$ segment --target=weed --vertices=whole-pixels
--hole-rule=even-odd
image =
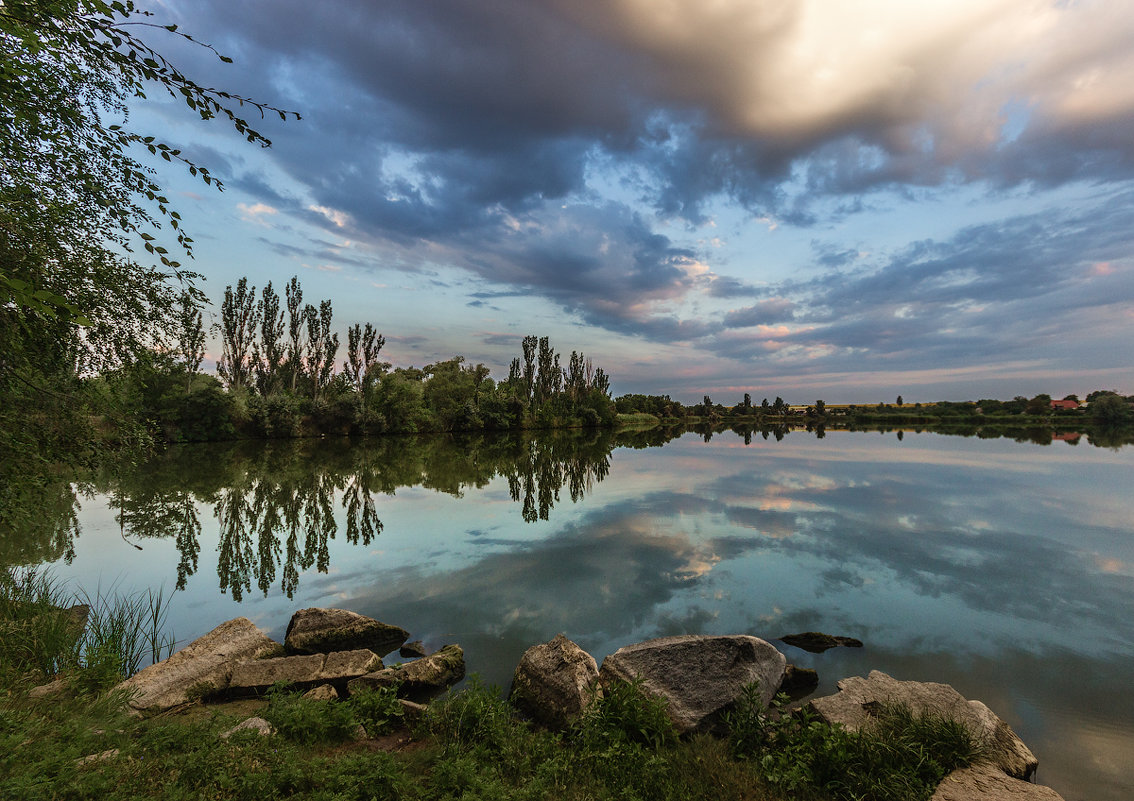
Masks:
[[[870,725],[856,732],[821,722],[805,709],[790,716],[782,714],[782,698],[768,712],[763,709],[755,688],[748,689],[727,721],[731,731],[730,744],[735,756],[752,760],[765,782],[786,793],[817,792],[833,799],[876,799],[880,801],[912,801],[929,798],[937,784],[952,770],[967,765],[979,758],[982,750],[976,738],[962,724],[928,713],[914,713],[906,706],[879,706]]]
[[[668,714],[666,701],[646,694],[639,679],[631,682],[618,682],[607,688],[602,695],[589,705],[580,719],[578,734],[585,747],[593,749],[601,749],[612,744],[623,742],[639,744],[656,750],[675,741],[676,733]]]
[[[268,694],[269,704],[263,715],[273,726],[280,736],[299,744],[313,744],[321,742],[340,742],[351,739],[358,725],[348,705],[335,701],[308,699],[295,692],[273,688]]]
[[[360,690],[351,694],[345,705],[351,712],[355,721],[363,726],[369,736],[375,737],[389,732],[401,724],[404,716],[404,710],[397,696],[396,686]]]

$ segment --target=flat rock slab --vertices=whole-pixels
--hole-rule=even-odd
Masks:
[[[1046,786],[1034,784],[1007,776],[1002,770],[987,764],[980,764],[957,770],[949,774],[938,786],[930,801],[1065,801],[1058,793]]]
[[[117,689],[130,693],[129,707],[136,711],[162,711],[192,700],[187,694],[190,689],[198,692],[208,687],[210,692],[227,689],[234,666],[239,662],[278,652],[280,645],[269,638],[248,619],[241,617],[225,622],[164,660],[148,667],[118,685]]]
[[[841,724],[850,730],[857,730],[868,724],[872,717],[872,709],[884,704],[903,704],[916,713],[928,712],[962,723],[986,743],[988,759],[1005,773],[1017,779],[1028,779],[1035,771],[1039,761],[1007,724],[981,702],[967,700],[950,685],[897,680],[880,671],[872,671],[867,678],[853,677],[837,681],[839,693],[810,701],[809,706],[824,722]]]
[[[595,689],[599,674],[596,660],[562,633],[548,642],[530,647],[524,653],[514,673],[510,697],[511,703],[534,719],[552,728],[563,729],[596,697]]]
[[[383,668],[382,660],[374,652],[364,649],[326,654],[300,655],[248,661],[236,664],[233,668],[228,687],[229,692],[252,691],[264,691],[278,682],[299,685],[344,684],[349,680]]]
[[[290,653],[307,654],[367,649],[382,657],[399,648],[409,638],[409,633],[405,630],[347,610],[322,608],[310,608],[297,611],[290,620],[285,637],[285,646]]]
[[[666,700],[671,719],[679,732],[710,729],[718,724],[723,713],[731,709],[747,684],[757,683],[762,703],[766,706],[779,688],[784,677],[786,662],[784,655],[766,641],[747,635],[722,636],[682,635],[651,640],[621,648],[606,657],[600,670],[600,686],[607,687],[617,681],[631,681],[641,678],[644,692]]]
[[[463,678],[465,673],[465,664],[463,650],[459,645],[450,644],[431,655],[397,667],[386,668],[352,680],[347,684],[350,694],[364,689],[397,686],[399,697],[417,701],[428,700]]]
[[[803,632],[805,633],[786,635],[778,639],[784,643],[812,653],[821,653],[829,649],[837,647],[854,647],[859,648],[863,647],[863,642],[850,637],[829,635],[821,632]]]

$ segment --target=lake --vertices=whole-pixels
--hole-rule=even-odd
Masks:
[[[469,670],[506,688],[523,649],[563,631],[599,660],[623,644],[674,633],[748,633],[768,639],[810,630],[857,637],[866,647],[813,654],[775,642],[794,664],[817,669],[826,694],[838,678],[879,669],[900,679],[944,682],[985,703],[1011,724],[1040,759],[1038,778],[1072,801],[1134,798],[1128,764],[1134,743],[1134,448],[1095,447],[1085,438],[1046,444],[908,432],[687,432],[673,438],[656,432],[560,432],[553,436],[388,437],[361,441],[299,441],[174,447],[144,466],[75,486],[76,502],[64,486],[41,531],[6,546],[6,560],[50,563],[57,576],[91,592],[162,587],[173,594],[169,626],[182,644],[234,616],[245,615],[279,640],[295,608],[341,606],[406,628],[432,648],[451,641],[464,646]]]

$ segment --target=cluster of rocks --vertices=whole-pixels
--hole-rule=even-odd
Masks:
[[[261,694],[279,681],[306,690],[310,697],[337,699],[363,688],[396,686],[399,697],[413,714],[421,714],[421,705],[464,677],[464,655],[459,645],[447,645],[428,655],[418,642],[406,646],[408,631],[345,610],[304,608],[292,617],[283,644],[272,641],[244,617],[226,622],[162,662],[146,668],[120,685],[128,694],[130,707],[139,714],[159,712],[202,699],[228,699]],[[601,663],[561,633],[550,641],[527,649],[516,668],[509,697],[515,707],[541,725],[564,729],[617,682],[636,681],[646,694],[662,700],[678,733],[716,732],[748,687],[755,685],[764,706],[780,691],[798,694],[817,686],[815,671],[793,667],[775,646],[749,635],[718,636],[692,635],[659,638],[621,647]],[[1063,801],[1054,790],[1030,783],[1038,760],[1008,725],[981,702],[967,700],[949,685],[900,681],[878,671],[839,681],[837,694],[811,700],[807,705],[822,721],[855,730],[866,726],[881,706],[903,704],[916,713],[929,712],[961,722],[984,742],[987,760],[949,775],[930,801],[968,801],[972,799],[1013,799],[1017,801]],[[812,633],[797,636],[815,651],[838,646],[860,647],[859,641]],[[388,668],[381,659],[396,649],[409,662]],[[240,726],[268,733],[267,722],[252,718]]]
[[[616,681],[637,680],[645,693],[663,700],[677,732],[713,731],[739,699],[745,687],[756,682],[765,707],[779,690],[790,689],[794,669],[783,654],[766,641],[750,636],[680,636],[655,639],[621,648],[605,658],[600,668],[592,657],[562,634],[549,642],[528,648],[516,669],[510,697],[516,706],[546,726],[563,728]],[[949,685],[896,680],[875,670],[867,678],[853,677],[837,682],[839,693],[809,701],[808,707],[824,722],[856,731],[867,724],[879,708],[904,703],[914,714],[928,712],[963,723],[985,745],[986,761],[948,775],[930,801],[1012,800],[1017,801],[1063,801],[1052,789],[1030,783],[1039,761],[1006,723],[981,702],[967,700]],[[823,646],[862,646],[855,640],[831,637]]]
[[[283,645],[272,640],[245,617],[227,621],[161,662],[151,665],[118,685],[128,695],[130,708],[138,714],[153,714],[200,700],[220,700],[259,695],[280,682],[309,692],[314,698],[341,698],[358,689],[396,686],[399,697],[412,705],[430,699],[464,677],[464,654],[459,645],[450,644],[427,656],[420,642],[407,645],[408,631],[346,610],[313,608],[297,611],[290,621]],[[396,666],[386,666],[381,659],[398,648],[400,657],[413,660]]]

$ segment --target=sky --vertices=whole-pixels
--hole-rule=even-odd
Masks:
[[[244,109],[273,147],[260,150],[217,122],[205,123],[158,89],[132,109],[131,126],[183,150],[224,182],[223,194],[168,166],[159,173],[196,244],[194,263],[217,310],[225,286],[246,275],[256,288],[298,276],[308,302],[331,298],[341,340],[350,324],[371,322],[386,336],[385,360],[416,367],[460,354],[503,378],[524,334],[548,335],[559,352],[582,351],[612,376],[612,390],[735,403],[743,393],[801,403],[955,400],[1134,388],[1134,9],[1119,0],[950,0],[946,2],[767,0],[149,0],[157,22],[175,24],[234,60],[230,65],[157,29],[146,38],[196,81],[300,113],[300,122]]]

